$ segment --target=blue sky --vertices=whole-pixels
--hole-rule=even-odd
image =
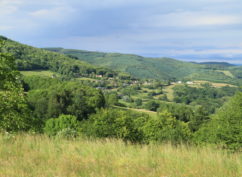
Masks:
[[[96,51],[130,53],[152,57],[169,57],[189,61],[225,61],[233,63],[242,63],[242,0],[136,0],[43,0],[39,1],[29,0],[0,0],[0,34],[20,42],[38,47],[61,47]]]

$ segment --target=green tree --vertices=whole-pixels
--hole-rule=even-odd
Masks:
[[[117,105],[118,103],[118,97],[117,93],[107,93],[105,96],[106,106],[108,106]]]
[[[105,106],[105,100],[103,95],[101,91],[84,85],[80,83],[74,82],[62,82],[64,83],[54,85],[49,88],[45,89],[33,90],[28,93],[28,102],[31,107],[33,111],[33,115],[41,119],[47,119],[51,117],[57,117],[62,114],[74,115],[79,120],[87,119],[90,114],[95,113],[96,109],[100,108]]]
[[[135,113],[130,111],[126,111],[114,109],[101,109],[95,114],[90,117],[89,125],[91,126],[87,127],[86,128],[85,132],[90,135],[93,135],[97,137],[107,137],[118,138],[122,139],[126,141],[136,142],[140,142],[143,141],[143,132],[142,128],[145,123],[149,117],[147,115]]]
[[[221,145],[225,148],[227,148],[233,150],[241,150],[242,146],[242,92],[238,93],[228,102],[221,108],[218,111],[212,118],[212,120],[201,128],[195,135],[195,141],[200,142],[204,142],[213,143]]]
[[[149,102],[145,104],[145,109],[147,109],[151,111],[157,111],[158,107],[159,109],[160,104],[155,101],[149,101]]]
[[[160,113],[157,117],[154,117],[150,118],[143,128],[146,142],[157,142],[155,141],[162,142],[166,142],[179,143],[190,140],[191,135],[190,131],[186,123],[180,121],[175,119],[169,112],[165,111]]]
[[[0,44],[0,100],[0,129],[2,129],[6,131],[12,131],[27,130],[30,126],[31,122],[28,114],[29,112],[28,106],[27,106],[23,89],[21,83],[20,77],[20,73],[16,70],[15,66],[15,62],[14,58],[10,55],[8,54],[2,53],[1,46],[4,44]]]
[[[138,98],[135,100],[135,105],[138,106],[142,106],[143,102],[142,99]]]

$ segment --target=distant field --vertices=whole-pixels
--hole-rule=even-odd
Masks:
[[[39,70],[37,71],[21,71],[21,75],[22,74],[25,76],[39,76],[52,77],[53,75],[57,75],[59,74],[46,70]]]
[[[81,77],[80,78],[76,78],[76,80],[83,81],[99,81],[96,79],[89,78]]]
[[[128,110],[135,111],[136,112],[145,113],[151,116],[156,116],[157,114],[157,112],[147,110],[143,109],[137,109],[124,107],[114,106],[112,106],[119,109]]]
[[[184,85],[182,84],[174,84],[169,86],[168,86],[164,88],[164,92],[165,92],[169,101],[173,101],[174,98],[173,93],[173,91],[174,93],[173,88],[178,85]]]
[[[237,86],[225,83],[218,83],[206,81],[202,81],[198,80],[196,81],[192,81],[192,84],[187,84],[191,87],[195,87],[199,88],[203,87],[200,85],[207,83],[211,84],[214,87],[219,88],[227,86],[232,87],[237,87]],[[167,85],[164,89],[165,94],[166,93],[168,100],[172,101],[174,99],[173,92],[174,92],[173,89],[175,86],[180,85],[186,85],[183,83],[184,84],[176,83],[175,84],[168,86]]]
[[[234,78],[234,76],[230,71],[224,70],[217,70],[217,72],[221,72],[225,74],[225,75],[230,77],[233,78]]]
[[[216,88],[228,86],[231,87],[238,87],[236,86],[231,84],[223,83],[218,83],[206,81],[194,81],[194,84],[200,84],[200,85],[205,83],[209,83],[210,84],[214,87],[218,87]]]
[[[26,135],[6,136],[0,135],[0,177],[75,177],[79,176],[86,177],[242,177],[242,158],[241,154],[228,154],[224,152],[214,150],[210,148],[200,148],[181,146],[176,147],[169,145],[137,145],[125,144],[123,141],[106,139],[107,140],[88,140],[83,138],[71,141],[60,139],[51,139],[44,136],[34,135],[36,136]]]

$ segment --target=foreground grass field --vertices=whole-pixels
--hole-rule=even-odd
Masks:
[[[58,177],[79,176],[90,177],[152,177],[204,177],[242,177],[242,158],[241,154],[231,154],[229,155],[224,152],[212,150],[211,148],[188,148],[184,146],[180,147],[174,147],[170,145],[129,145],[117,140],[90,140],[82,139],[71,141],[60,139],[50,139],[44,136],[18,135],[14,136],[6,136],[0,135],[0,177]]]

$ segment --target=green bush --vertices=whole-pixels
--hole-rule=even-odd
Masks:
[[[144,105],[145,109],[147,109],[151,111],[157,111],[158,107],[159,109],[160,104],[155,101],[150,101]]]
[[[229,149],[233,151],[242,150],[242,93],[238,93],[228,102],[221,108],[219,109],[217,113],[213,116],[211,121],[198,130],[194,137],[195,142],[200,143],[212,143],[217,144],[223,147],[224,148]]]
[[[57,118],[54,118],[47,120],[45,124],[44,131],[47,135],[52,136],[54,136],[58,134],[66,134],[64,135],[69,136],[68,133],[71,134],[76,134],[72,132],[76,132],[78,131],[79,123],[76,117],[71,115],[61,115]]]
[[[143,135],[142,126],[144,125],[147,120],[149,116],[147,115],[136,113],[130,111],[126,111],[114,109],[101,109],[95,114],[90,117],[90,119],[86,125],[88,125],[85,130],[86,134],[91,135],[97,137],[105,137],[118,138],[122,139],[126,141],[137,142],[141,142],[143,139]]]
[[[143,128],[144,133],[146,142],[166,142],[179,143],[190,140],[191,135],[190,131],[186,123],[180,121],[175,119],[171,114],[165,111],[160,113],[159,112],[159,116],[150,118]]]

